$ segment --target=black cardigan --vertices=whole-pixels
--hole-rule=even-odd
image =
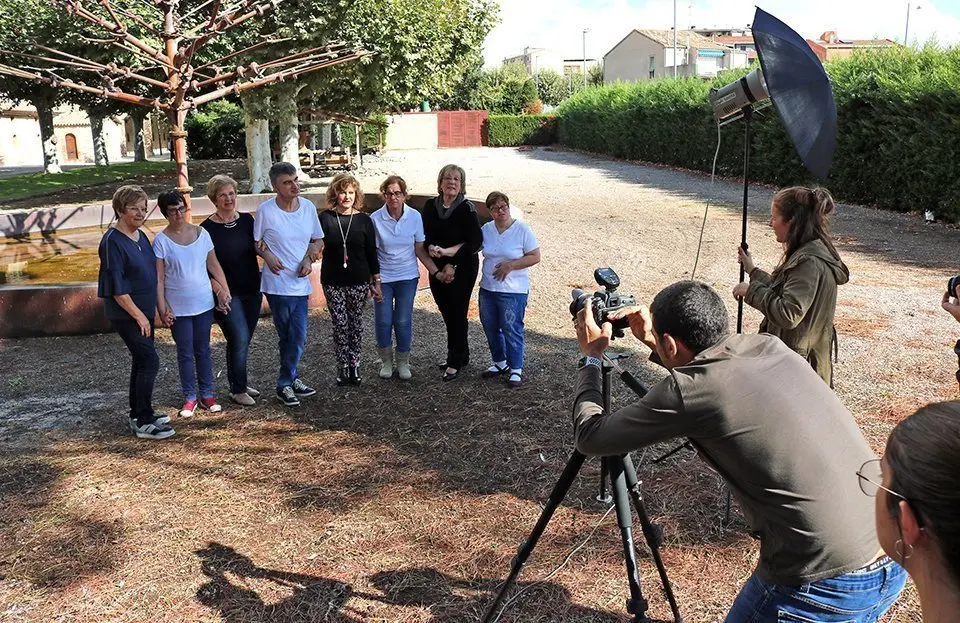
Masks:
[[[427,200],[421,212],[425,236],[425,246],[435,245],[446,248],[464,243],[454,257],[433,258],[437,266],[441,271],[448,263],[457,266],[461,264],[473,264],[478,262],[477,255],[482,246],[482,235],[478,215],[472,203],[461,195],[441,219],[440,212],[442,204],[441,198],[437,197]]]

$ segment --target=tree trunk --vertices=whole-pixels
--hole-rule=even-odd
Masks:
[[[149,110],[140,111],[139,109],[131,112],[131,117],[133,126],[134,142],[134,162],[143,162],[147,160],[146,155],[144,135],[144,122]]]
[[[103,130],[103,117],[99,115],[88,112],[92,135],[94,156],[94,161],[97,166],[109,166],[109,161],[106,146],[106,142]]]
[[[258,193],[272,188],[269,178],[269,169],[272,165],[269,141],[269,122],[265,119],[255,118],[245,106],[244,114],[248,169],[250,180],[250,193]]]
[[[279,131],[281,151],[281,160],[293,164],[296,168],[300,178],[309,177],[301,168],[299,156],[299,127],[297,103],[296,101],[298,92],[296,85],[292,84],[281,93],[279,103],[281,110],[279,120]]]
[[[45,173],[61,173],[57,152],[57,139],[54,131],[53,108],[53,103],[45,99],[39,98],[31,102],[37,110],[41,134],[44,166]]]

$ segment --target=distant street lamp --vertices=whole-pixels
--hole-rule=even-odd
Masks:
[[[907,46],[909,45],[908,32],[909,34],[909,25],[911,6],[911,2],[907,2],[907,9],[904,40],[904,45]],[[917,10],[920,10],[922,8],[918,2]]]
[[[586,28],[582,30],[583,34],[582,61],[583,83],[584,88],[588,87],[587,86],[587,81],[586,58],[586,33],[591,29]]]
[[[677,78],[677,66],[678,64],[677,57],[677,7],[676,0],[674,0],[673,5],[673,73],[673,77]]]

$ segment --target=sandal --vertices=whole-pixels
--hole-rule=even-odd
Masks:
[[[484,371],[480,374],[484,378],[494,378],[508,374],[510,370],[509,366],[504,365],[503,367],[499,367],[495,362]]]
[[[514,371],[510,373],[507,383],[508,386],[512,388],[517,388],[521,387],[522,381],[522,374]]]

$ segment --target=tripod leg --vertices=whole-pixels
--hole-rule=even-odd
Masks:
[[[511,564],[511,571],[494,600],[489,607],[483,619],[483,623],[488,623],[493,620],[505,595],[520,573],[523,566],[529,557],[557,508],[562,502],[572,483],[583,464],[586,456],[574,450],[555,486],[534,528],[526,540],[519,545],[518,552]]]
[[[646,600],[643,596],[639,582],[638,569],[632,533],[633,520],[629,504],[628,490],[622,461],[615,457],[604,457],[603,462],[608,464],[608,468],[616,511],[618,525],[620,530],[627,572],[630,596],[626,604],[627,611],[634,616],[634,623],[649,621],[646,615],[648,605]]]
[[[606,461],[601,461],[601,469],[599,487],[599,493],[595,499],[605,505],[609,505],[613,500],[607,488],[607,483],[609,476]]]
[[[650,550],[661,580],[662,585],[676,623],[682,623],[682,618],[668,578],[666,568],[661,558],[659,549],[662,542],[662,532],[652,524],[646,511],[642,496],[640,492],[639,483],[631,457],[628,453],[622,457],[622,467],[625,477],[626,485],[636,510],[643,534]]]

